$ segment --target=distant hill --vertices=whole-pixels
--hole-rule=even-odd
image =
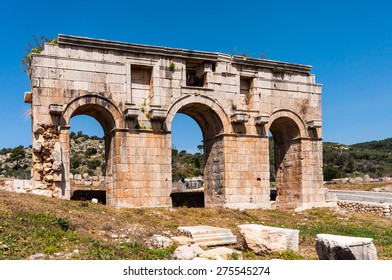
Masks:
[[[349,145],[327,142],[323,143],[324,178],[324,180],[330,180],[336,178],[362,176],[366,174],[373,178],[388,176],[392,177],[392,138],[386,138],[388,139],[377,141],[373,141]]]
[[[335,178],[348,177],[356,177],[368,174],[370,177],[375,178],[387,176],[392,177],[392,138],[379,141],[373,141],[349,145],[327,142],[323,142],[324,180],[330,180]],[[103,139],[96,136],[89,136],[80,131],[76,133],[71,132],[70,136],[71,142],[71,173],[76,174],[88,173],[90,175],[94,175],[99,176],[105,173],[106,165],[104,155],[104,143]],[[4,148],[0,150],[0,176],[27,179],[31,178],[31,147],[19,146],[15,148]],[[173,173],[173,181],[178,181],[190,177],[203,175],[203,156],[201,146],[200,152],[193,154],[182,151],[178,151],[174,147],[172,151]],[[270,164],[272,174],[274,168],[273,164]],[[271,160],[273,157],[272,144],[271,147]],[[271,176],[272,182],[274,177]]]

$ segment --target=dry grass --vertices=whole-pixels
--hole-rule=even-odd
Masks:
[[[152,209],[120,209],[113,207],[88,203],[87,207],[76,201],[69,201],[26,194],[17,194],[0,191],[0,259],[22,259],[36,253],[43,252],[50,254],[58,252],[68,252],[77,249],[82,253],[71,258],[84,259],[162,259],[169,258],[172,248],[168,251],[150,250],[145,246],[146,241],[154,234],[160,234],[168,236],[174,236],[178,226],[197,225],[206,225],[230,228],[235,234],[237,225],[247,223],[254,223],[300,230],[300,249],[299,253],[285,252],[280,254],[257,256],[249,252],[245,254],[245,258],[252,259],[280,258],[291,259],[317,259],[315,248],[316,234],[323,233],[368,237],[373,238],[380,259],[392,259],[392,221],[373,215],[343,212],[320,208],[297,213],[291,211],[263,210],[208,209],[194,208]],[[47,229],[46,233],[36,230],[41,227]]]

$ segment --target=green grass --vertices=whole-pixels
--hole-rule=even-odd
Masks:
[[[392,221],[375,215],[344,212],[339,212],[324,208],[313,209],[297,213],[292,211],[272,210],[249,210],[186,208],[164,209],[120,209],[108,206],[88,204],[83,208],[78,201],[67,201],[26,194],[17,194],[0,191],[0,259],[26,259],[37,253],[44,253],[52,259],[141,259],[169,259],[176,246],[165,249],[152,249],[145,245],[154,233],[174,237],[178,226],[206,225],[230,228],[236,234],[238,224],[253,223],[300,230],[299,243],[299,252],[288,251],[259,255],[249,251],[243,253],[245,259],[318,259],[315,251],[316,235],[322,233],[373,238],[380,259],[392,259]],[[69,254],[78,249],[80,254]]]

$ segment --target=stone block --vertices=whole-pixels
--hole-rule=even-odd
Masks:
[[[52,192],[53,194],[52,190],[48,190],[34,189],[31,193],[33,194],[46,196],[48,197],[52,197]]]
[[[192,239],[195,244],[202,246],[211,246],[233,244],[237,243],[236,238],[233,234],[230,229],[221,228],[208,226],[184,226],[177,229],[179,234],[186,236]]]
[[[193,244],[189,245],[183,245],[178,247],[174,252],[172,256],[173,259],[176,260],[191,260],[195,258],[204,251],[197,245],[196,244]]]
[[[33,152],[38,153],[40,153],[42,149],[42,144],[35,140],[33,140],[32,146]]]
[[[316,249],[318,256],[320,260],[377,260],[377,251],[372,239],[370,238],[352,237],[327,234],[318,234],[317,237]]]
[[[263,253],[279,251],[290,250],[297,252],[298,251],[299,237],[299,230],[272,227],[255,224],[244,224],[237,227],[238,231],[237,238],[239,246],[244,249],[248,249],[253,251],[256,253]]]
[[[53,182],[61,182],[62,180],[62,173],[55,172],[54,174],[53,172]]]
[[[60,142],[55,142],[53,151],[52,153],[53,161],[57,162],[61,162],[62,160],[62,155],[61,146]]]
[[[198,255],[201,259],[202,258],[213,260],[225,260],[232,259],[241,260],[243,259],[242,254],[242,252],[232,249],[224,247],[219,247],[214,249],[208,250],[203,252]]]
[[[45,130],[42,126],[35,124],[33,126],[33,133],[36,134],[40,134],[44,132]]]
[[[62,162],[60,161],[54,161],[52,167],[53,171],[58,172],[60,172],[62,169]]]
[[[175,242],[180,245],[184,245],[193,244],[193,242],[192,238],[191,238],[184,236],[177,236],[170,238]]]
[[[150,243],[152,247],[160,249],[162,248],[166,248],[173,244],[174,242],[173,240],[168,237],[167,237],[160,235],[154,234],[150,240]]]
[[[81,176],[83,176],[83,180],[87,181],[90,180],[90,177],[88,173],[85,173]]]

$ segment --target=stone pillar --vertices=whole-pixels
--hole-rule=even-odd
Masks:
[[[294,209],[298,207],[300,203],[301,191],[302,170],[301,153],[301,143],[299,139],[295,140],[290,140],[282,142],[275,142],[275,157],[276,179],[277,194],[276,203],[276,209]]]
[[[302,190],[299,208],[301,210],[308,209],[314,207],[321,207],[326,206],[326,201],[323,183],[322,155],[322,140],[307,139],[303,139],[302,142],[302,158],[307,159],[302,161],[302,176],[301,180],[302,184]]]
[[[225,206],[229,208],[251,209],[262,208],[269,209],[271,206],[270,197],[269,174],[268,143],[268,138],[253,135],[249,136],[236,136],[226,135],[224,139],[224,168]]]
[[[224,174],[224,166],[225,162],[224,149],[224,145],[222,137],[214,137],[216,138],[204,140],[204,156],[205,160],[204,171],[204,185],[205,207],[223,207],[225,202]]]
[[[171,207],[170,195],[171,189],[171,149],[170,134],[155,131],[147,129],[142,129],[129,131],[120,129],[114,131],[110,147],[107,177],[114,183],[109,184],[107,195],[107,204],[122,207]]]
[[[61,178],[55,182],[56,188],[59,189],[58,196],[69,200],[71,196],[70,175],[70,139],[69,134],[70,126],[61,126],[59,133],[59,140],[61,151],[61,159],[62,163],[61,170]]]

